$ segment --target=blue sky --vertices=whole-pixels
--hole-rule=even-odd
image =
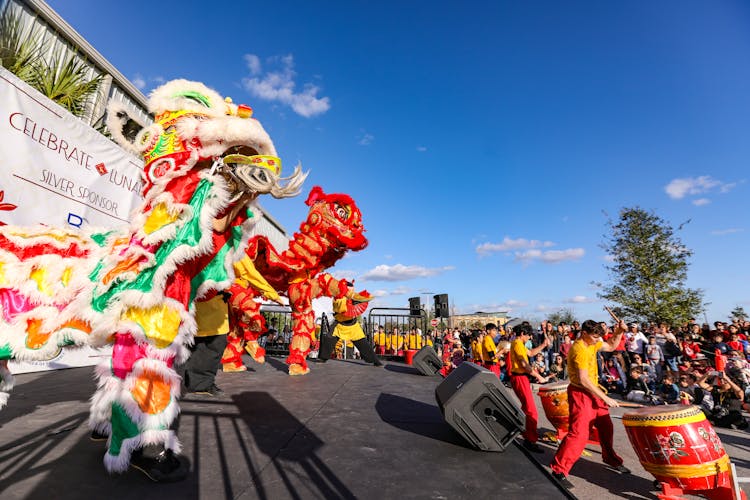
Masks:
[[[333,272],[378,295],[379,305],[406,306],[408,297],[447,293],[456,312],[499,311],[539,319],[562,308],[572,309],[579,319],[606,317],[591,282],[607,281],[606,256],[600,246],[607,231],[606,221],[624,207],[641,206],[676,226],[691,220],[678,234],[693,251],[688,286],[705,289],[708,320],[724,319],[737,304],[750,311],[748,199],[750,89],[750,5],[742,1],[582,2],[491,2],[487,1],[343,2],[116,2],[47,0],[50,5],[145,94],[167,79],[186,78],[201,81],[237,102],[249,104],[272,137],[288,172],[298,160],[310,173],[305,191],[318,184],[327,192],[348,192],[361,208],[370,246],[342,260]],[[305,193],[296,199],[262,201],[291,234],[306,215]]]

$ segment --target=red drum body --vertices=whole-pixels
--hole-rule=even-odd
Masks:
[[[568,382],[551,384],[539,387],[538,391],[544,412],[547,418],[558,431],[562,430],[567,434],[569,427],[569,410],[567,392]]]
[[[569,431],[569,407],[567,391],[569,382],[561,382],[538,387],[538,391],[546,417],[550,421],[557,431],[557,436],[558,440],[562,440]],[[596,428],[592,426],[589,432],[589,443],[599,445],[598,434]]]
[[[410,349],[405,351],[405,363],[408,365],[412,365],[414,356],[420,351],[415,349],[413,350]]]
[[[686,492],[697,492],[709,498],[716,499],[732,498],[732,480],[730,474],[730,462],[719,438],[701,410],[697,406],[667,405],[666,406],[646,407],[628,412],[623,415],[623,422],[629,439],[643,467],[666,486],[677,488]]]

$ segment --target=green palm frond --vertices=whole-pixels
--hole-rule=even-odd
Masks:
[[[0,16],[0,64],[21,79],[28,82],[43,64],[43,55],[46,50],[47,44],[39,27],[25,27],[22,22],[20,13],[16,9],[6,8]]]
[[[89,97],[96,92],[103,76],[99,75],[89,78],[89,67],[72,52],[65,52],[59,48],[54,50],[48,64],[34,72],[29,83],[46,96],[68,110],[77,117],[84,114]]]

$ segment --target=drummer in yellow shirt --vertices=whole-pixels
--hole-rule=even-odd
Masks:
[[[472,361],[479,366],[483,366],[484,362],[483,357],[483,349],[484,331],[478,331],[474,336],[471,342]]]
[[[424,345],[423,336],[422,338],[421,332],[417,327],[413,327],[405,338],[404,341],[404,348],[410,350],[417,350],[421,349]]]
[[[374,333],[373,338],[373,342],[375,346],[375,350],[377,355],[384,355],[385,353],[387,341],[387,336],[383,326],[379,324],[377,332]]]
[[[481,357],[483,361],[483,366],[500,378],[500,366],[498,362],[497,349],[494,339],[498,331],[497,326],[493,323],[488,323],[485,327],[484,337],[481,343]]]
[[[510,383],[521,404],[522,410],[526,417],[524,436],[524,448],[537,453],[542,453],[543,449],[537,444],[538,438],[537,428],[538,414],[530,383],[532,378],[541,384],[547,381],[529,364],[529,357],[534,356],[547,346],[547,340],[529,351],[526,346],[533,332],[532,326],[526,321],[512,328],[517,338],[511,343],[510,354]]]
[[[388,337],[387,342],[387,346],[388,352],[392,355],[399,355],[399,352],[403,350],[404,337],[400,333],[398,327],[393,327],[392,333]]]
[[[553,475],[563,486],[570,488],[574,487],[567,478],[568,473],[583,451],[588,439],[591,424],[597,428],[602,451],[602,458],[605,463],[621,474],[631,472],[623,464],[622,458],[618,456],[613,447],[613,425],[609,413],[609,407],[618,407],[618,403],[607,395],[598,385],[597,351],[612,352],[618,347],[621,338],[627,327],[625,321],[619,321],[614,330],[614,335],[605,342],[601,341],[605,329],[597,322],[588,319],[581,326],[580,337],[573,343],[567,358],[570,383],[568,387],[568,399],[570,411],[569,422],[569,432],[563,440],[551,464]]]

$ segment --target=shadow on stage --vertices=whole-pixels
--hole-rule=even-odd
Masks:
[[[105,491],[108,498],[141,500],[155,497],[188,499],[205,498],[245,499],[302,498],[350,499],[356,497],[317,454],[325,443],[267,392],[243,392],[230,397],[218,398],[186,398],[182,400],[182,412],[175,427],[183,446],[183,454],[191,464],[191,472],[186,480],[176,483],[155,484],[133,468],[125,473],[109,476],[103,466],[104,442],[90,442],[87,422],[89,405],[76,406],[76,412],[64,417],[47,415],[43,419],[36,413],[7,422],[5,439],[0,442],[0,499],[58,499],[101,498]]]
[[[0,411],[0,429],[5,424],[17,418],[32,414],[40,408],[58,403],[75,402],[87,403],[96,388],[96,383],[94,379],[94,367],[80,369],[66,370],[65,377],[54,378],[55,372],[46,372],[30,374],[34,379],[21,383],[17,382],[15,387],[10,394],[9,404]],[[28,374],[21,374],[16,377],[26,377]]]
[[[415,434],[466,448],[471,448],[444,420],[438,406],[387,393],[381,393],[376,402],[376,410],[381,420],[399,429]]]
[[[264,465],[258,470],[253,471],[252,479],[258,498],[272,498],[277,496],[278,492],[271,494],[267,493],[263,483],[277,483],[279,478],[285,487],[285,494],[293,498],[320,497],[328,499],[351,499],[356,497],[327,465],[318,457],[317,452],[325,443],[267,392],[243,392],[232,398],[246,427],[252,433],[254,445],[260,453],[270,458],[270,463]],[[249,465],[251,460],[249,450],[243,447],[243,456]]]
[[[394,364],[386,364],[384,369],[392,372],[412,375],[423,376],[416,369],[410,366],[406,365],[405,366]]]

